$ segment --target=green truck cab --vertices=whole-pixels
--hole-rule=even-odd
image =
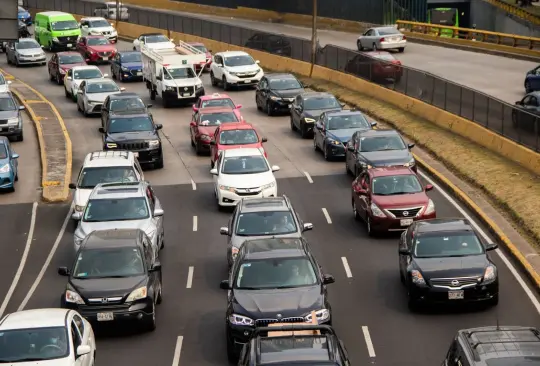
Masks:
[[[46,12],[37,13],[35,17],[35,28],[34,32],[36,41],[41,45],[52,51],[75,49],[78,38],[82,35],[77,21],[74,16],[68,13],[56,11],[48,11]]]

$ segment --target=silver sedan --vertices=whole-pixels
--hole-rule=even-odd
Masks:
[[[393,27],[379,27],[368,29],[365,33],[358,38],[357,43],[358,50],[361,51],[365,49],[378,50],[384,50],[395,49],[400,52],[404,51],[407,43],[406,38],[399,30]]]

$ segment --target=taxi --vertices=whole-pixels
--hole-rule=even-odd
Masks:
[[[201,96],[198,100],[193,106],[193,114],[197,113],[199,109],[204,108],[210,108],[217,107],[226,108],[230,108],[234,110],[234,112],[239,120],[243,120],[244,119],[240,112],[242,105],[240,104],[236,104],[229,95],[217,93],[213,93],[213,94]]]
[[[257,148],[262,152],[267,159],[268,157],[264,149],[262,144],[268,141],[266,137],[261,137],[251,123],[227,123],[219,126],[215,131],[213,138],[210,142],[210,147],[211,167],[213,168],[221,150],[225,150],[239,148]]]

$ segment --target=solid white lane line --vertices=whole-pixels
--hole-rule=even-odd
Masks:
[[[56,252],[56,251],[65,232],[67,226],[71,219],[71,214],[75,205],[72,203],[69,209],[59,233],[56,239],[42,268],[23,301],[18,308],[17,311],[23,310],[34,293],[41,281]]]
[[[196,184],[192,178],[191,181],[192,189],[195,190],[197,189]]]
[[[342,262],[347,276],[349,278],[353,278],[352,273],[346,257],[341,257]]]
[[[30,227],[28,233],[24,251],[21,258],[19,265],[10,287],[8,291],[0,308],[0,318],[2,317],[7,306],[13,294],[22,274],[29,253],[33,238],[35,227],[36,218],[38,203],[34,201],[31,214]]]
[[[190,266],[189,268],[187,280],[186,287],[187,288],[189,289],[192,288],[193,276],[194,270],[194,266]]]
[[[193,231],[197,231],[198,227],[198,218],[197,216],[193,216]]]
[[[173,359],[172,366],[179,366],[180,362],[180,357],[182,348],[183,340],[183,336],[178,336],[175,348],[174,355]]]
[[[487,242],[491,242],[491,239],[470,215],[443,189],[428,176],[424,173],[419,171],[419,174],[437,189],[446,199],[449,202],[466,218],[470,221],[473,226]],[[540,303],[521,275],[506,256],[499,248],[496,252],[520,285],[540,315]]]
[[[369,357],[373,358],[376,357],[375,351],[374,348],[369,331],[368,326],[362,326],[362,329],[366,343],[366,344],[368,351]]]
[[[307,171],[305,171],[303,172],[309,183],[313,183],[313,181],[310,175]]]
[[[332,221],[328,212],[326,208],[322,208],[322,211],[326,219],[328,224],[332,224]]]

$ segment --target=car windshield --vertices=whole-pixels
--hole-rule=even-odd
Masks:
[[[422,234],[416,237],[413,244],[414,248],[413,253],[416,258],[433,258],[454,257],[458,257],[476,255],[480,255],[484,253],[484,247],[475,234],[470,232],[434,232],[436,233]]]
[[[121,61],[125,63],[137,63],[142,62],[141,55],[140,53],[128,53],[126,54],[122,54],[121,57]]]
[[[75,29],[79,29],[78,23],[74,20],[65,20],[67,21],[63,21],[51,22],[51,27],[53,31],[63,31]]]
[[[83,250],[79,253],[73,271],[73,277],[79,279],[103,278],[112,277],[126,277],[139,276],[145,274],[145,269],[141,253],[138,248],[128,247],[122,248],[92,249]]]
[[[18,8],[18,12],[25,12],[27,11],[23,8],[19,6]]]
[[[164,78],[171,81],[171,77],[175,79],[180,79],[193,78],[197,77],[194,71],[191,67],[181,67],[179,68],[164,68]]]
[[[113,99],[110,104],[110,110],[115,112],[133,110],[138,110],[147,108],[142,100],[138,97],[132,97],[134,98],[129,98]]]
[[[5,144],[0,144],[0,159],[6,159],[8,156],[6,146]]]
[[[69,55],[59,55],[58,60],[59,64],[62,65],[69,64],[73,64],[84,63],[85,62],[83,58],[80,54],[71,54]]]
[[[218,99],[213,99],[203,100],[201,103],[201,107],[199,108],[215,107],[234,108],[236,107],[233,101],[229,98],[220,98]]]
[[[274,337],[264,338],[259,341],[260,353],[260,358],[261,364],[265,364],[292,365],[297,362],[287,363],[297,359],[298,355],[300,354],[310,361],[309,365],[336,365],[335,362],[328,363],[330,360],[330,355],[328,341],[326,336],[306,336],[298,337],[293,336],[289,337]],[[316,362],[321,360],[322,363]]]
[[[223,123],[230,123],[239,122],[235,114],[231,111],[232,112],[227,112],[205,113],[201,114],[199,121],[199,126],[217,126]]]
[[[236,276],[235,285],[236,289],[263,289],[286,288],[310,286],[316,285],[318,281],[312,264],[307,258],[269,258],[269,259],[245,261],[241,264]]]
[[[98,37],[100,38],[88,38],[87,41],[87,45],[89,46],[108,45],[111,43],[105,38]]]
[[[390,27],[388,28],[379,28],[378,31],[379,35],[383,36],[394,35],[401,35],[401,34],[397,29]]]
[[[363,152],[387,151],[392,150],[403,150],[407,148],[404,143],[400,136],[394,135],[388,135],[386,136],[366,137],[362,137],[360,141],[360,151]]]
[[[247,55],[239,55],[237,56],[229,56],[224,59],[224,65],[230,67],[244,66],[256,64],[254,60],[251,56]]]
[[[406,194],[411,194],[423,192],[423,188],[416,175],[410,174],[406,175],[386,176],[381,177],[377,177],[373,178],[372,191],[374,195],[385,195],[383,196]]]
[[[371,125],[362,114],[353,114],[355,115],[332,116],[328,117],[327,128],[329,130],[356,129],[371,129]]]
[[[485,362],[487,366],[540,366],[540,357],[536,356],[522,356],[520,357],[510,357],[490,358],[486,359]],[[514,344],[522,346],[526,344],[518,342],[517,340]]]
[[[146,36],[145,39],[145,43],[155,43],[166,42],[170,42],[170,40],[166,37],[163,35],[152,35],[150,36]]]
[[[12,98],[0,98],[0,111],[15,111],[17,108]]]
[[[236,175],[241,174],[252,174],[261,173],[269,171],[268,165],[264,157],[260,156],[243,156],[241,157],[233,157],[225,158],[223,163],[223,167],[221,172],[224,174]]]
[[[73,73],[73,79],[78,80],[85,80],[92,79],[101,78],[104,76],[103,75],[99,69],[95,68],[90,68],[92,69],[84,69],[74,70]]]
[[[317,96],[315,97],[304,97],[304,109],[307,110],[330,109],[342,109],[341,105],[338,101],[334,96]]]
[[[229,130],[221,132],[219,140],[219,144],[224,145],[236,145],[253,144],[258,143],[259,139],[255,130],[251,129],[242,129],[238,130]]]
[[[0,363],[29,363],[36,364],[40,361],[50,360],[68,357],[70,352],[70,342],[65,326],[53,327],[35,328],[4,330],[0,331]]]
[[[97,83],[92,83],[88,84],[86,89],[86,93],[110,93],[119,92],[120,90],[118,86],[113,82],[102,82]]]
[[[144,197],[130,197],[132,198],[110,199],[93,199],[88,202],[83,218],[85,222],[96,222],[117,221],[140,220],[149,218],[149,211]]]
[[[0,85],[2,85],[6,84],[6,81],[3,74],[0,73]]]
[[[289,211],[264,211],[260,212],[253,212],[243,213],[238,216],[237,224],[235,233],[239,236],[256,236],[279,235],[295,233],[297,231],[297,227],[292,215]]]
[[[89,24],[91,28],[109,27],[112,25],[105,20],[103,19],[100,20],[95,20],[89,21]]]
[[[301,89],[302,87],[300,83],[294,78],[284,78],[282,79],[269,79],[269,88],[272,90],[284,90]]]
[[[15,43],[15,48],[18,50],[28,49],[32,49],[41,48],[41,47],[37,42],[30,40],[32,41],[28,41],[20,42]]]
[[[112,166],[110,167],[89,167],[82,170],[78,185],[78,188],[85,189],[93,189],[97,184],[102,183],[132,182],[138,181],[137,177],[133,168],[129,166],[121,167]]]
[[[120,118],[112,118],[108,127],[108,132],[111,133],[137,132],[142,131],[153,131],[154,127],[152,121],[148,116],[142,117]]]
[[[208,52],[207,48],[203,45],[193,45],[191,46],[198,50],[205,53]]]

